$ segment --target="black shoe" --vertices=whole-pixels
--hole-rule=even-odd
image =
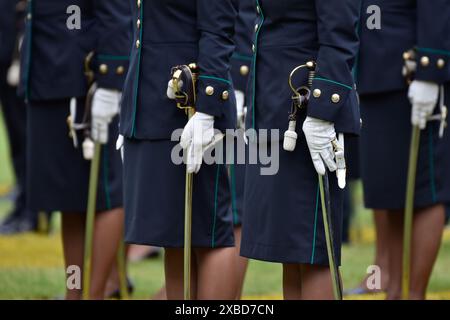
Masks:
[[[122,298],[120,291],[120,289],[116,289],[116,290],[109,294],[106,298],[109,299],[114,299],[121,300]],[[131,280],[127,277],[127,287],[128,295],[130,296],[133,294],[134,290],[134,286]]]
[[[15,235],[28,232],[32,232],[36,231],[37,227],[37,223],[32,222],[28,219],[14,219],[13,221],[8,223],[9,224],[3,224],[0,228],[0,234],[3,235]]]

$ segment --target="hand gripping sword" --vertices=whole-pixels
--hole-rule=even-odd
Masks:
[[[92,60],[94,56],[94,52],[90,52],[85,60],[84,66],[86,79],[90,87],[87,94],[84,116],[81,124],[75,124],[76,107],[75,102],[71,104],[71,115],[68,119],[70,134],[74,140],[75,147],[78,146],[76,138],[76,130],[84,130],[84,135],[85,139],[82,145],[84,158],[91,161],[88,195],[88,203],[86,216],[86,220],[83,267],[83,299],[88,300],[90,297],[92,258],[93,238],[97,197],[98,179],[100,167],[101,148],[101,144],[92,141],[90,137],[92,102],[97,86],[94,73],[90,67]],[[128,293],[126,282],[125,255],[124,243],[121,241],[118,249],[117,258],[118,271],[119,275],[120,292],[122,299],[127,299]]]
[[[175,94],[175,99],[177,103],[177,107],[186,111],[189,120],[195,113],[196,91],[196,84],[198,77],[199,70],[195,63],[188,66],[186,65],[177,66],[172,69],[172,81]],[[185,217],[184,240],[184,300],[191,300],[191,282],[192,230],[192,208],[193,186],[193,173],[189,173],[186,168],[185,187]],[[183,87],[187,89],[183,92]]]
[[[289,86],[293,92],[292,101],[292,108],[289,117],[289,127],[284,136],[283,148],[287,151],[295,151],[297,136],[296,130],[297,112],[307,107],[309,101],[313,79],[315,76],[316,63],[311,61],[293,69],[289,77]],[[318,175],[319,188],[327,250],[328,257],[333,289],[335,300],[342,300],[343,294],[341,276],[336,262],[334,241],[332,219],[331,202],[328,175],[326,172],[324,176]],[[336,139],[332,142],[337,164],[337,175],[339,187],[344,190],[346,183],[346,168],[344,152],[344,135],[340,133],[339,141]],[[298,70],[305,69],[309,70],[308,77],[308,86],[302,86],[298,88],[293,85],[293,77]]]

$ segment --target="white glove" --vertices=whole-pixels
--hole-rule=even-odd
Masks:
[[[419,126],[420,129],[425,129],[427,124],[428,118],[432,115],[435,108],[437,104],[439,95],[439,85],[435,83],[415,80],[411,84],[409,90],[408,96],[411,102],[412,106],[412,110],[411,121],[414,126]]]
[[[333,123],[315,118],[307,117],[303,124],[303,131],[305,135],[315,169],[319,175],[325,175],[326,169],[325,170],[325,164],[331,172],[335,171],[337,167],[334,157],[334,152],[332,143],[336,138],[335,128]]]
[[[7,82],[10,86],[15,87],[16,87],[19,85],[20,77],[20,61],[16,60],[15,59],[8,70],[7,77]]]
[[[168,83],[167,93],[166,93],[168,98],[172,100],[175,100],[175,91],[173,85],[173,80],[170,80]],[[183,82],[181,79],[179,82],[179,88],[182,88],[183,86]]]
[[[245,103],[245,96],[244,92],[237,90],[235,90],[236,102],[237,120],[238,128],[240,128],[244,129],[246,112]]]
[[[187,150],[187,173],[197,173],[200,169],[203,159],[203,154],[206,149],[214,140],[214,117],[210,115],[199,112],[196,112],[192,118],[188,122],[185,127],[180,140],[180,144],[183,149]]]
[[[94,141],[105,145],[108,141],[108,133],[109,125],[113,119],[119,112],[119,106],[121,98],[121,92],[115,90],[98,88],[95,92],[92,103],[92,127],[91,134]]]

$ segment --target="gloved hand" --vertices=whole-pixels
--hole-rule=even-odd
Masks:
[[[414,126],[418,126],[421,130],[425,129],[427,124],[428,118],[432,115],[435,108],[437,104],[439,95],[439,85],[435,83],[416,80],[411,83],[409,90],[408,95],[412,105],[412,110],[411,121]]]
[[[310,152],[314,166],[318,174],[323,175],[326,173],[325,164],[331,172],[335,171],[337,169],[332,142],[336,139],[336,134],[334,124],[330,122],[310,117],[307,117],[303,124],[303,130]]]
[[[109,125],[113,119],[119,112],[119,106],[121,98],[121,92],[115,90],[99,88],[95,92],[92,103],[92,123],[91,136],[94,141],[105,145],[108,141],[108,131]]]
[[[185,127],[180,140],[180,144],[183,149],[187,150],[187,172],[192,173],[197,173],[200,169],[203,159],[203,154],[207,146],[208,146],[213,142],[214,136],[214,117],[204,113],[196,112],[192,118],[188,122]]]
[[[245,118],[246,114],[245,101],[245,96],[244,92],[237,90],[235,91],[236,101],[237,121],[238,130],[239,129],[244,129],[245,127]]]

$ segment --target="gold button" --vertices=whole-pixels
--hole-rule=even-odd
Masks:
[[[338,94],[333,94],[331,98],[332,102],[337,104],[338,103],[340,102],[340,95]]]
[[[27,14],[27,19],[30,20],[32,19],[32,14],[30,13]]]
[[[445,63],[446,64],[444,59],[438,59],[437,62],[437,66],[439,69],[443,69],[445,67]]]
[[[424,55],[421,59],[421,61],[420,61],[422,66],[425,67],[429,66],[430,62],[430,61],[429,57],[425,56]]]
[[[321,95],[322,94],[320,89],[316,89],[313,91],[313,95],[315,98],[319,98]]]
[[[244,76],[248,75],[249,71],[249,67],[246,65],[242,65],[240,68],[240,73],[243,77]]]
[[[255,44],[252,44],[252,50],[254,54],[256,50]]]
[[[406,60],[410,60],[412,57],[411,52],[409,51],[407,51],[403,53],[403,59]]]
[[[259,27],[259,26],[257,23],[254,28],[255,32],[257,32],[257,31]]]
[[[207,86],[205,90],[205,92],[208,96],[212,96],[214,93],[214,88],[211,86]]]
[[[229,92],[228,91],[224,91],[222,94],[222,99],[226,101],[227,100],[229,99]]]
[[[141,25],[141,21],[139,18],[136,23],[137,24],[137,28],[139,29]]]
[[[124,74],[125,70],[126,69],[122,66],[118,66],[116,69],[116,73],[117,75],[121,75]]]
[[[259,5],[255,8],[257,9],[257,13],[260,14],[261,10]]]
[[[141,45],[140,40],[137,40],[136,43],[136,48],[140,48]]]
[[[137,0],[137,5],[139,9],[141,6],[141,0]]]
[[[101,64],[99,67],[99,72],[102,74],[107,74],[108,70],[108,66],[105,64]]]

